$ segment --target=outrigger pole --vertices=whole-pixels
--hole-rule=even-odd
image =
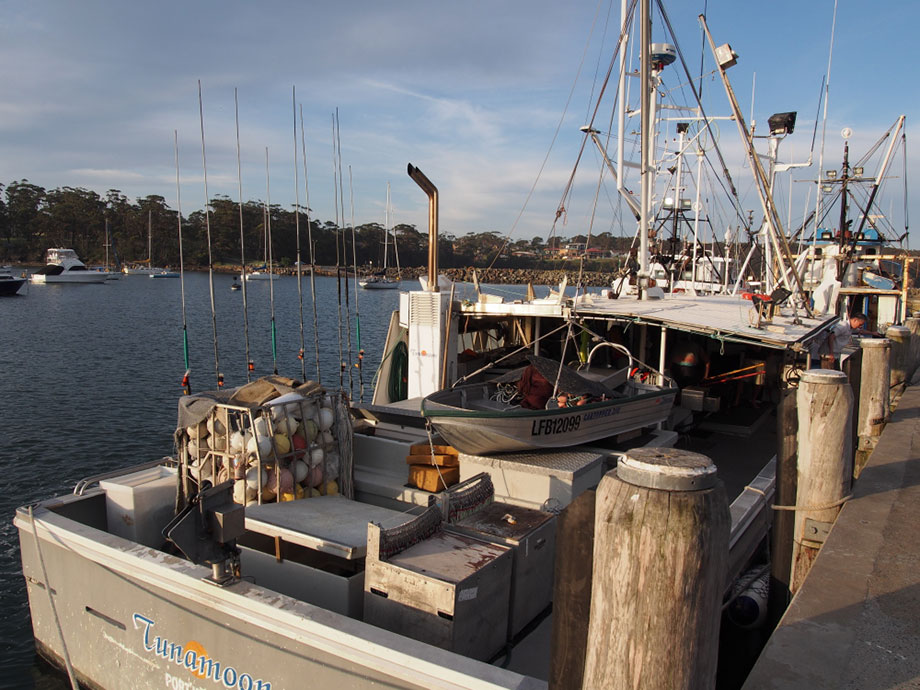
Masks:
[[[794,309],[796,304],[796,297],[809,317],[814,316],[806,297],[801,278],[796,270],[789,245],[770,190],[768,179],[756,150],[726,72],[727,68],[735,64],[737,56],[727,44],[716,48],[704,16],[700,14],[699,18],[711,49],[743,141],[748,159],[755,176],[755,185],[764,215],[769,237],[781,262],[782,267],[780,274],[783,281],[792,294]],[[794,281],[788,280],[790,272]]]

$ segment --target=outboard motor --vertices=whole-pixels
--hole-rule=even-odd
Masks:
[[[191,499],[188,505],[174,517],[163,530],[163,536],[174,545],[194,564],[206,564],[212,566],[212,574],[204,580],[222,586],[231,584],[239,579],[239,550],[236,546],[236,539],[245,533],[245,508],[233,501],[233,480],[212,487],[208,486]]]

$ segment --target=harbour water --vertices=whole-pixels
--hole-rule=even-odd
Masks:
[[[16,507],[69,491],[81,478],[171,454],[177,402],[184,370],[180,280],[125,276],[102,285],[26,285],[22,296],[0,299],[0,467],[3,473],[0,497],[0,596],[4,616],[0,622],[0,688],[67,688],[67,679],[49,670],[35,655],[27,600],[19,559],[19,543],[12,521]],[[344,375],[344,386],[359,400],[362,375],[365,400],[370,400],[390,313],[398,307],[398,290],[359,291],[361,345],[366,351],[362,373],[355,366],[358,348],[353,283],[347,283],[353,356],[348,358],[347,338],[343,337],[343,355],[353,366]],[[216,389],[208,273],[189,273],[185,280],[192,391]],[[228,388],[247,382],[241,291],[230,291],[231,275],[214,275],[220,368]],[[333,277],[316,278],[321,380],[328,387],[339,387],[339,299],[345,315],[346,297]],[[300,322],[297,278],[284,277],[274,281],[278,372],[300,379]],[[269,281],[247,283],[249,339],[255,377],[273,373]],[[309,279],[303,278],[306,378],[316,379],[312,301]]]

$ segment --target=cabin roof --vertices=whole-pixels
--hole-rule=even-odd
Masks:
[[[657,326],[686,332],[702,334],[718,339],[774,348],[799,350],[839,317],[832,315],[821,315],[816,318],[809,318],[802,313],[795,319],[790,306],[784,306],[780,315],[756,329],[752,324],[755,319],[752,302],[739,296],[710,296],[668,295],[663,298],[641,301],[634,296],[622,296],[617,299],[609,299],[597,294],[579,296],[576,304],[570,298],[563,301],[547,299],[516,303],[472,303],[462,307],[463,314],[557,317],[561,318],[574,314],[587,318],[603,318]]]

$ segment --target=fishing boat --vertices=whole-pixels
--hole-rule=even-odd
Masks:
[[[25,277],[14,277],[12,271],[12,266],[0,266],[0,296],[12,296],[17,294],[19,290],[26,281]]]
[[[390,187],[388,182],[387,190],[386,215],[384,227],[384,253],[383,266],[381,271],[362,277],[359,281],[360,288],[369,289],[399,289],[399,277],[398,251],[396,247],[395,235],[393,244],[396,255],[397,267],[397,279],[392,279],[387,276],[388,257],[388,241],[390,233],[389,222],[390,192]]]
[[[46,266],[32,273],[30,279],[32,283],[90,284],[94,283],[101,284],[106,282],[107,273],[88,270],[84,263],[80,261],[75,251],[69,248],[49,248],[46,253]]]
[[[463,452],[475,455],[529,450],[543,448],[565,448],[594,442],[638,429],[663,423],[668,419],[677,390],[676,386],[655,386],[629,378],[630,366],[606,375],[604,383],[583,377],[573,369],[544,358],[530,355],[530,365],[488,382],[469,384],[436,392],[424,398],[421,404],[421,413],[452,446]],[[523,384],[529,384],[536,377],[545,388],[534,402]],[[546,397],[554,388],[558,389],[555,396]]]
[[[171,271],[167,269],[162,269],[157,272],[148,274],[150,278],[158,279],[171,278],[180,278],[180,273],[175,271]]]
[[[403,296],[391,317],[372,401],[345,408],[346,395],[311,383],[273,378],[182,399],[174,432],[178,455],[84,479],[71,494],[21,507],[15,517],[37,649],[46,658],[89,687],[141,686],[256,688],[286,687],[545,688],[551,651],[556,514],[598,483],[630,448],[673,444],[679,433],[701,430],[731,501],[728,571],[718,585],[728,587],[761,552],[772,520],[776,444],[766,410],[745,406],[752,418],[738,422],[734,370],[752,360],[780,362],[762,384],[772,397],[805,365],[803,351],[837,321],[784,299],[766,307],[736,295],[653,294],[648,283],[647,246],[642,249],[637,295],[610,296],[577,290],[508,301],[481,293],[463,296],[438,288],[438,188],[412,164],[407,173],[429,198],[429,259],[426,285]],[[546,436],[566,436],[564,447],[495,454],[474,439],[464,452],[429,432],[426,423],[440,392],[463,414],[474,411],[472,385],[492,393],[488,380],[521,355],[586,365],[578,376],[599,383],[601,400],[557,411],[534,410]],[[624,434],[608,426],[609,438],[573,445],[586,415],[628,416],[624,401],[634,401],[637,415]],[[712,372],[673,390],[666,372],[691,343],[709,358]],[[481,517],[487,505],[498,505],[491,531],[459,525],[463,515]],[[416,459],[435,478],[430,490],[406,482]],[[646,381],[634,381],[632,359],[644,362]],[[468,426],[453,439],[463,447],[472,432]],[[590,352],[601,342],[617,346]],[[561,391],[579,390],[563,380]]]

